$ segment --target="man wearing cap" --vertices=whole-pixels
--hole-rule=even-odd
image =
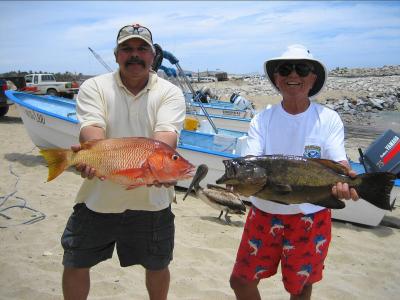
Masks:
[[[139,187],[131,190],[126,190],[121,186],[94,176],[96,170],[88,165],[78,165],[77,169],[85,179],[77,195],[74,210],[68,221],[61,240],[64,251],[63,293],[65,299],[86,299],[89,293],[90,281],[89,270],[95,265],[112,257],[115,245],[121,266],[142,265],[146,271],[146,285],[150,299],[167,299],[170,277],[168,266],[172,258],[174,242],[174,217],[170,205],[174,195],[174,189],[171,185]],[[182,91],[172,84],[161,78],[151,69],[155,54],[151,31],[147,28],[137,24],[122,27],[118,33],[114,54],[119,67],[118,71],[91,78],[82,84],[77,99],[77,116],[80,123],[80,143],[95,139],[137,136],[149,137],[162,141],[176,149],[177,135],[185,116],[185,103]],[[72,150],[77,151],[81,150],[81,145],[73,145]]]
[[[311,204],[286,205],[251,197],[252,207],[248,214],[236,260],[231,276],[230,283],[238,299],[261,299],[257,286],[260,280],[275,275],[280,261],[284,287],[291,294],[290,299],[310,299],[312,291],[312,284],[321,280],[324,263],[331,237],[331,214],[329,209]],[[280,103],[262,111],[253,118],[249,129],[246,155],[270,155],[274,154],[293,155],[334,160],[339,162],[350,170],[344,147],[344,130],[342,121],[336,112],[309,100],[318,94],[325,84],[327,73],[323,64],[312,56],[309,50],[301,45],[291,45],[280,57],[268,60],[264,66],[266,75],[283,98]],[[332,194],[339,199],[358,199],[357,192],[346,184],[338,183],[332,189]],[[356,176],[355,171],[349,171],[350,176]]]

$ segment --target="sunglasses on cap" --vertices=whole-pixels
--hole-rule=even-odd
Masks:
[[[138,24],[134,24],[136,25],[129,25],[122,27],[118,33],[117,38],[117,42],[127,36],[134,35],[138,35],[144,38],[150,42],[151,44],[152,42],[152,36],[151,31],[147,28]]]
[[[279,75],[284,76],[288,76],[294,69],[300,77],[305,77],[309,75],[310,72],[314,72],[314,68],[308,64],[304,63],[291,63],[287,62],[289,63],[284,63],[280,65],[275,69],[274,73],[279,73]]]

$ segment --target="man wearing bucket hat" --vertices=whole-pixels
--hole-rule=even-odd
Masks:
[[[74,210],[68,221],[61,240],[64,251],[63,293],[65,299],[86,299],[89,293],[90,282],[89,269],[99,263],[112,257],[115,246],[122,267],[140,264],[145,268],[146,284],[150,299],[167,299],[170,277],[168,266],[172,258],[174,243],[174,218],[170,204],[174,197],[174,189],[170,184],[143,187],[127,190],[118,185],[95,177],[95,169],[88,165],[81,165],[76,168],[85,179],[78,193]],[[147,27],[137,24],[123,26],[118,32],[114,54],[119,67],[117,71],[92,78],[82,83],[77,99],[77,116],[80,123],[80,142],[96,139],[135,136],[150,137],[162,141],[175,148],[177,144],[177,134],[182,126],[185,115],[185,101],[181,90],[174,85],[159,77],[152,69],[155,53],[151,31]],[[76,152],[81,149],[80,145],[76,145],[71,148]]]
[[[290,299],[310,299],[312,291],[312,284],[321,280],[324,263],[331,237],[331,215],[329,209],[310,204],[286,205],[251,197],[252,207],[248,215],[232,273],[230,283],[238,299],[261,299],[257,286],[260,280],[275,275],[280,261],[284,287],[291,295]],[[327,73],[324,65],[313,57],[309,50],[301,45],[291,45],[281,56],[266,61],[264,65],[265,73],[273,87],[281,94],[283,99],[280,103],[260,112],[252,119],[248,134],[246,155],[267,155],[278,154],[330,159],[340,162],[349,169],[349,176],[356,176],[355,172],[350,170],[344,147],[344,133],[343,124],[339,116],[335,111],[313,102],[309,100],[318,94],[325,84]],[[332,189],[333,195],[340,199],[358,199],[357,192],[346,184],[338,183]]]

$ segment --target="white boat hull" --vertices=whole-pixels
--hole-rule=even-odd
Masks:
[[[376,207],[363,199],[359,199],[358,201],[354,201],[350,200],[345,202],[346,207],[342,209],[332,209],[332,218],[337,220],[341,220],[356,223],[371,226],[378,226],[387,212],[387,211]],[[391,193],[391,203],[392,205],[396,198],[399,202],[400,194],[400,187],[394,186]]]
[[[26,129],[31,139],[36,146],[40,148],[70,148],[71,145],[79,143],[79,125],[75,123],[71,123],[61,119],[38,112],[16,104]]]
[[[207,107],[206,109],[209,115],[219,115],[228,117],[247,118],[248,118],[248,114],[247,111],[241,110],[226,109],[222,108],[211,107]],[[201,113],[202,111],[202,109],[200,107],[196,106],[192,106],[197,113]]]
[[[225,171],[225,168],[222,162],[225,159],[229,159],[224,157],[195,151],[190,150],[177,147],[178,153],[188,160],[197,167],[201,164],[206,164],[208,167],[208,171],[207,175],[203,181],[202,180],[202,185],[209,183],[215,184],[215,181],[223,175]],[[188,188],[191,181],[191,178],[183,181],[179,181],[177,185],[181,187]]]
[[[229,102],[220,102],[214,103],[216,102],[205,103],[193,102],[191,101],[187,103],[187,112],[194,111],[198,113],[203,113],[201,106],[206,110],[208,114],[228,117],[245,118],[252,118],[252,111],[248,109],[242,109],[236,108]]]
[[[230,130],[245,132],[247,132],[249,128],[250,123],[250,119],[228,118],[224,118],[220,117],[210,116],[213,122],[217,128],[222,128]],[[190,113],[186,115],[188,116],[192,116],[198,119],[201,125],[202,120],[203,121],[208,122],[207,117],[203,114],[198,113],[196,114],[190,114]]]

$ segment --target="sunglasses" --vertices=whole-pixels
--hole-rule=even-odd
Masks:
[[[294,69],[300,77],[305,77],[309,75],[310,72],[314,72],[314,71],[313,67],[305,63],[283,63],[276,68],[274,73],[279,73],[279,75],[284,76],[288,76]]]
[[[152,42],[152,36],[151,31],[147,28],[138,24],[134,24],[136,25],[129,25],[122,27],[118,33],[117,37],[117,41],[127,36],[129,36],[136,33],[138,35],[139,35]]]

